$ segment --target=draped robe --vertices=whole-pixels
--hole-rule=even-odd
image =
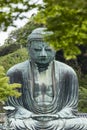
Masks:
[[[71,130],[69,129],[76,130],[87,130],[87,119],[83,118],[82,119],[77,117],[78,94],[78,82],[76,74],[73,69],[69,66],[63,63],[54,60],[51,64],[49,68],[51,68],[52,81],[53,89],[53,98],[52,102],[48,105],[44,107],[43,105],[38,105],[35,100],[34,97],[34,78],[37,74],[36,73],[37,67],[34,65],[32,65],[31,61],[26,61],[22,63],[17,64],[8,70],[7,74],[10,78],[10,82],[12,83],[16,82],[17,83],[21,83],[22,85],[22,87],[18,90],[23,94],[18,99],[14,97],[9,97],[7,104],[7,105],[14,106],[15,108],[15,112],[13,112],[9,115],[9,119],[11,122],[11,126],[16,130],[22,130],[20,129],[28,130],[26,129],[33,130]],[[77,122],[79,121],[82,123],[81,124]]]

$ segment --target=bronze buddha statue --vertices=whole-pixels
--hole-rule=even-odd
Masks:
[[[69,66],[65,64],[55,60],[55,51],[49,45],[49,44],[44,41],[45,28],[37,28],[29,35],[28,40],[28,49],[30,58],[31,59],[24,62],[15,65],[8,70],[7,74],[10,78],[10,83],[14,83],[14,82],[23,84],[22,85],[22,87],[18,90],[23,94],[17,99],[14,97],[9,97],[7,104],[8,105],[13,106],[15,107],[15,111],[14,111],[8,115],[9,117],[9,121],[11,122],[10,126],[15,130],[87,130],[87,119],[82,117],[78,117],[77,115],[78,109],[77,110],[78,102],[78,81],[77,76],[74,70]]]

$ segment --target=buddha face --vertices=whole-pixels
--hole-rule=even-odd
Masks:
[[[48,64],[53,60],[55,55],[55,51],[46,43],[42,41],[38,40],[36,41],[32,41],[30,47],[29,48],[29,52],[31,59],[31,60],[37,64]]]

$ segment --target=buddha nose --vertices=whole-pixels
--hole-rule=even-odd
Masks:
[[[47,55],[46,50],[43,48],[40,54],[41,57],[46,57]]]

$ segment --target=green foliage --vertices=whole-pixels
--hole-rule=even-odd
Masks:
[[[11,43],[19,44],[21,46],[26,46],[27,42],[28,35],[32,32],[32,30],[38,27],[39,27],[43,26],[41,24],[35,23],[33,19],[31,19],[31,21],[26,24],[26,25],[21,28],[11,32],[8,38],[5,42],[5,44],[13,44]]]
[[[20,45],[15,43],[11,43],[13,44],[4,44],[4,45],[0,47],[0,56],[2,56],[6,55],[15,51],[19,48],[20,48]]]
[[[19,97],[21,94],[15,89],[21,87],[21,85],[16,83],[12,84],[9,84],[9,79],[6,75],[5,77],[5,71],[3,67],[1,65],[0,68],[0,102],[5,101],[6,101],[9,96],[14,96]]]
[[[79,111],[86,112],[87,112],[87,75],[82,75],[79,79],[80,86],[79,93]]]
[[[86,19],[87,11],[87,7],[86,9],[87,1],[85,0],[81,1],[83,0],[78,1],[78,2],[74,0],[72,1],[66,0],[62,0],[60,3],[60,0],[44,0],[44,7],[43,5],[41,9],[40,7],[39,13],[35,17],[35,21],[38,23],[44,23],[49,31],[52,31],[53,33],[52,35],[48,37],[48,41],[54,48],[58,50],[62,49],[64,51],[64,55],[66,59],[73,59],[77,57],[75,56],[81,53],[81,52],[78,46],[83,44],[87,45],[87,26],[87,17]]]
[[[0,28],[5,31],[6,30],[8,26],[15,26],[14,23],[14,21],[18,19],[18,18],[21,19],[26,18],[24,14],[25,13],[34,8],[38,6],[37,4],[30,4],[30,0],[13,0],[15,1],[11,0],[7,0],[9,1],[4,0],[0,0]]]
[[[28,54],[25,48],[21,48],[23,49],[20,49],[16,51],[13,53],[9,54],[5,56],[0,57],[0,65],[1,65],[5,68],[5,72],[6,71],[15,64],[19,63],[20,62],[24,61],[28,59]]]

